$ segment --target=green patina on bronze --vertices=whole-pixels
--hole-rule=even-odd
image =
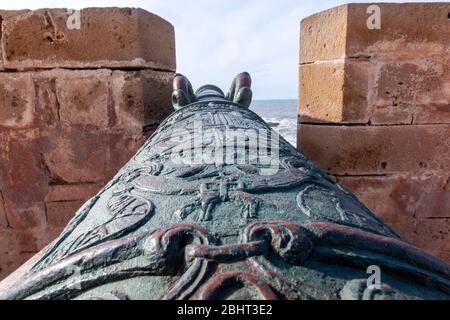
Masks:
[[[173,104],[176,111],[166,119],[136,154],[100,192],[83,206],[58,238],[48,247],[24,266],[22,271],[0,293],[1,299],[301,299],[448,299],[450,295],[450,266],[404,242],[351,194],[337,184],[290,144],[273,132],[263,120],[248,108],[251,103],[251,78],[246,72],[235,77],[228,95],[213,85],[203,86],[194,93],[190,82],[183,75],[176,75],[174,81]],[[372,286],[367,271],[370,265],[381,271],[381,283]],[[259,157],[259,151],[267,152],[263,162]],[[200,130],[201,140],[194,141]]]

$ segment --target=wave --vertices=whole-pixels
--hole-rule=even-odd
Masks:
[[[296,146],[297,127],[297,123],[296,118],[281,118],[263,117],[263,120],[272,128],[277,132],[286,140],[294,146]]]

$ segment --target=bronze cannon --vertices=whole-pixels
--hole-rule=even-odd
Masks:
[[[175,75],[172,99],[176,111],[167,118],[134,156],[100,192],[82,206],[58,238],[0,284],[0,299],[448,299],[450,295],[450,266],[403,241],[349,192],[335,182],[267,125],[257,114],[249,110],[252,96],[250,75],[241,72],[233,81],[226,96],[217,86],[205,85],[194,92],[189,81],[182,75]]]

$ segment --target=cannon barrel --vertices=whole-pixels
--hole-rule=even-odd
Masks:
[[[450,295],[450,269],[449,265],[404,242],[349,192],[335,182],[267,125],[259,116],[249,109],[252,97],[250,74],[243,72],[235,78],[228,93],[213,85],[205,85],[194,92],[187,78],[177,73],[174,80],[172,102],[176,111],[167,118],[134,156],[100,192],[82,206],[58,238],[0,284],[0,299],[322,299],[448,299]]]

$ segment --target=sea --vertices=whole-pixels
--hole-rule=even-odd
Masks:
[[[267,122],[271,128],[278,132],[281,136],[295,147],[296,146],[297,130],[297,100],[287,99],[280,99],[278,100],[256,100],[252,101],[250,108]]]

